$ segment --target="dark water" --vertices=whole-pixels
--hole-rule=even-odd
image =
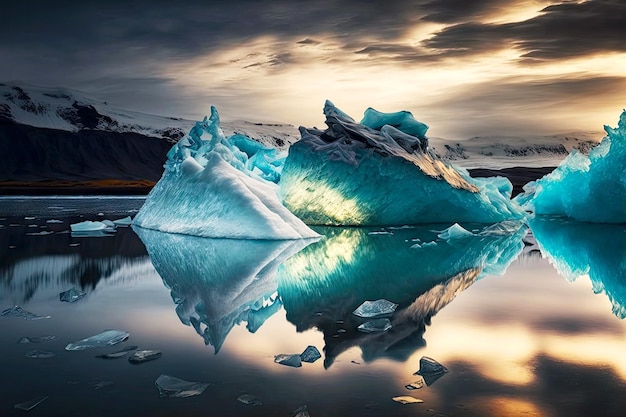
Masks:
[[[319,228],[323,240],[302,242],[264,242],[204,239],[121,226],[109,237],[72,237],[68,225],[85,220],[116,219],[137,213],[143,198],[94,198],[0,198],[0,310],[16,305],[49,319],[34,320],[0,316],[0,357],[2,361],[0,416],[289,416],[305,404],[311,416],[622,416],[626,407],[626,227],[577,224],[549,218],[533,220],[530,227],[445,242],[436,235],[449,224],[397,229],[359,229]],[[390,319],[393,327],[385,333],[362,333],[356,328],[365,321],[351,313],[365,300],[388,299],[400,305]],[[161,398],[154,382],[161,374],[211,384],[201,395],[187,398]],[[128,340],[115,346],[66,352],[65,345],[109,329],[122,329],[131,334]],[[420,378],[414,374],[423,355],[437,360],[450,371],[422,389],[409,391],[404,386]],[[162,351],[160,359],[136,365],[123,358],[106,360],[94,357],[131,345]],[[300,353],[311,344],[323,353],[320,360],[295,368],[274,363],[275,354]],[[73,303],[59,302],[59,293],[73,287],[86,292],[85,298]],[[57,340],[36,344],[17,344],[20,337],[58,336]],[[49,397],[29,412],[13,406],[43,396]],[[405,394],[421,399],[424,403],[401,405],[391,399]],[[33,349],[53,352],[55,357],[37,359],[24,356]],[[253,394],[263,405],[246,405],[236,400],[242,394]],[[479,234],[484,226],[464,225]]]

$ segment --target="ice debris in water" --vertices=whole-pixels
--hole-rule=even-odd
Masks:
[[[473,233],[465,229],[457,223],[454,223],[453,225],[446,229],[442,231],[438,235],[438,237],[445,240],[459,239],[474,236]]]
[[[262,405],[262,404],[261,400],[257,397],[253,395],[249,394],[242,394],[236,399],[240,402],[247,405],[257,406]]]
[[[202,394],[210,384],[204,383],[186,381],[178,378],[167,375],[160,375],[155,382],[155,386],[158,388],[160,397],[181,398],[194,396]]]
[[[60,293],[59,296],[60,301],[64,302],[68,302],[72,303],[79,300],[84,297],[86,293],[82,291],[75,288],[72,288],[68,290]]]
[[[321,355],[319,351],[315,346],[309,345],[300,355],[301,359],[303,362],[312,363],[316,361],[321,358]]]
[[[218,238],[257,239],[267,239],[276,240],[320,237],[282,205],[278,195],[278,186],[274,183],[280,176],[283,158],[273,149],[265,148],[258,143],[240,135],[225,137],[220,125],[219,116],[216,107],[211,107],[211,115],[195,125],[187,136],[181,139],[169,152],[163,176],[148,195],[145,202],[133,221],[133,225],[166,232]]]
[[[25,310],[18,306],[13,307],[5,310],[0,313],[0,316],[9,317],[19,317],[28,320],[32,320],[47,319],[52,316],[40,316]]]
[[[405,388],[409,390],[415,390],[423,388],[425,384],[425,382],[423,378],[420,379],[415,381],[409,384],[405,385]]]
[[[132,222],[132,218],[129,216],[126,217],[118,219],[112,221],[114,225],[119,226],[129,226]]]
[[[357,329],[362,332],[368,333],[379,332],[384,332],[392,328],[392,325],[389,319],[385,318],[376,319],[371,321],[366,322],[358,326]]]
[[[94,389],[100,389],[109,386],[113,385],[115,383],[112,381],[100,381],[92,385]]]
[[[155,350],[138,350],[131,355],[128,359],[129,363],[138,364],[157,359],[162,356],[162,352]]]
[[[19,403],[14,405],[14,408],[19,409],[26,411],[29,411],[33,409],[47,399],[48,399],[48,396],[41,396],[27,402]]]
[[[50,358],[56,356],[53,352],[38,350],[33,350],[26,353],[25,356],[29,358],[42,359]]]
[[[482,179],[472,178],[466,170],[449,165],[428,149],[428,141],[425,135],[427,127],[413,118],[409,112],[382,113],[367,109],[360,124],[326,100],[324,112],[328,128],[324,130],[300,128],[301,139],[290,147],[279,184],[282,201],[293,213],[308,224],[341,225],[396,225],[447,222],[451,221],[493,223],[507,219],[525,218],[526,214],[517,203],[511,201],[512,185],[506,178],[500,177]]]
[[[366,301],[361,304],[358,308],[353,311],[354,315],[365,318],[372,318],[388,316],[392,314],[396,309],[399,305],[385,299],[380,299],[373,301]]]
[[[428,386],[429,386],[442,376],[448,372],[448,369],[435,360],[429,357],[423,356],[425,357],[420,358],[420,366],[419,370],[414,375],[421,375]]]
[[[115,359],[123,357],[127,355],[132,351],[137,349],[139,347],[134,345],[132,346],[128,346],[118,351],[113,352],[105,354],[97,355],[96,358],[107,359]]]
[[[98,231],[102,230],[107,229],[107,226],[103,223],[99,221],[84,221],[79,223],[71,224],[70,227],[72,232],[87,232]]]
[[[303,405],[299,407],[291,413],[293,417],[310,417],[310,412],[309,414],[307,405]]]
[[[93,348],[111,346],[127,340],[130,335],[128,332],[121,330],[106,330],[106,331],[90,337],[74,342],[68,344],[65,348],[65,350],[72,351],[84,350],[89,348]]]
[[[302,365],[301,356],[298,354],[279,354],[274,356],[274,362],[280,364],[293,367],[301,367]]]
[[[586,156],[574,149],[554,171],[540,179],[524,186],[524,193],[518,195],[515,199],[523,208],[536,214],[553,215],[563,215],[580,221],[600,223],[626,223],[626,182],[623,177],[626,170],[626,109],[620,115],[617,128],[604,126],[607,136]]]
[[[58,224],[63,223],[63,221],[56,219],[50,219],[46,221],[46,223],[53,224]]]
[[[22,337],[18,342],[19,344],[40,343],[41,343],[58,340],[59,338],[58,336],[54,336],[50,335],[51,336],[31,337]]]
[[[396,396],[398,397],[393,397],[392,400],[401,404],[408,404],[423,403],[423,400],[410,396]]]

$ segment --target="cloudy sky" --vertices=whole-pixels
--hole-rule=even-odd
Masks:
[[[0,4],[0,80],[79,89],[119,107],[166,115],[200,118],[215,104],[225,120],[241,119],[282,122],[308,126],[324,126],[321,111],[326,98],[358,120],[368,105],[382,111],[408,110],[430,127],[429,135],[458,139],[479,135],[569,132],[573,130],[601,130],[604,124],[615,126],[622,109],[626,107],[626,3],[622,0],[559,1],[523,0],[389,0],[377,1],[320,0],[138,1],[41,1],[21,0]]]

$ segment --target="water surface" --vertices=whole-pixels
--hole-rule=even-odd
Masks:
[[[35,321],[0,316],[0,354],[3,372],[0,416],[24,415],[13,406],[45,395],[49,398],[27,413],[33,416],[206,416],[288,416],[305,404],[311,416],[533,416],[621,416],[626,408],[626,327],[623,318],[626,293],[626,227],[577,224],[554,218],[535,219],[529,226],[506,234],[488,234],[447,242],[436,236],[446,225],[380,229],[318,228],[324,239],[308,241],[268,242],[204,239],[122,226],[108,237],[74,237],[69,231],[69,224],[85,220],[114,219],[137,213],[143,197],[51,198],[0,198],[0,310],[18,305],[32,313],[52,317]],[[400,305],[390,318],[393,328],[385,333],[362,333],[356,328],[366,320],[351,314],[364,300],[387,299]],[[187,398],[161,398],[154,383],[161,374],[212,384],[201,395]],[[113,347],[66,352],[66,344],[111,329],[129,331],[130,339]],[[404,386],[420,378],[414,374],[423,355],[439,361],[450,371],[425,388],[409,391]],[[106,360],[94,357],[131,345],[162,351],[162,358],[134,366],[125,358]],[[300,353],[310,344],[322,351],[322,359],[295,369],[274,363],[275,354]],[[59,293],[74,287],[88,294],[75,303],[59,302]],[[22,337],[58,336],[57,340],[36,344],[18,344]],[[403,406],[391,400],[393,396],[411,395],[425,402]],[[263,403],[257,407],[236,401],[241,394],[253,394]],[[34,349],[52,352],[56,356],[38,360],[24,355]],[[464,225],[478,234],[485,226]]]

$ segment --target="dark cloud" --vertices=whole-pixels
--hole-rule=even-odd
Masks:
[[[454,23],[470,21],[496,14],[508,5],[515,5],[515,0],[475,0],[471,1],[463,0],[434,0],[432,1],[427,1],[421,8],[426,15],[422,20],[440,23]]]
[[[626,38],[626,3],[608,0],[590,0],[582,3],[567,2],[546,7],[539,16],[520,22],[504,24],[484,24],[476,22],[466,22],[446,27],[430,39],[424,42],[423,46],[439,51],[441,57],[458,56],[460,52],[470,55],[506,48],[514,48],[520,51],[521,63],[533,63],[582,57],[605,52],[626,52],[626,44],[621,40]]]

